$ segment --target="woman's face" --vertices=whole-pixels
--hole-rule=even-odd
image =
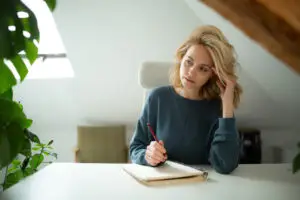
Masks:
[[[209,80],[213,73],[212,69],[213,65],[213,62],[209,53],[204,46],[200,45],[192,45],[187,51],[181,62],[180,71],[180,76],[181,82],[184,88],[191,89],[199,89]]]

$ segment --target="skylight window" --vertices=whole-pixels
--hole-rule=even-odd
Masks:
[[[59,33],[56,26],[53,16],[51,12],[48,8],[45,2],[40,0],[22,0],[35,14],[37,19],[40,33],[40,42],[38,46],[39,50],[38,52],[39,56],[33,64],[32,66],[27,65],[29,70],[29,72],[26,78],[29,79],[40,79],[63,78],[69,78],[74,77],[74,72],[70,62],[67,57],[67,53],[64,46]],[[20,17],[26,17],[26,13],[19,12],[18,15]],[[30,33],[22,33],[26,35]],[[13,29],[13,26],[8,28]],[[27,60],[25,63],[29,64]]]

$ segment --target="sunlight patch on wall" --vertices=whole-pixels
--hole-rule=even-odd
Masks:
[[[41,60],[43,59],[39,59],[30,67],[28,75],[27,74],[27,79],[43,79],[64,78],[70,78],[74,77],[74,72],[70,62],[69,59],[65,58],[50,58],[52,59],[47,59],[44,61]]]
[[[38,52],[39,56],[31,67],[29,63],[26,59],[24,61],[28,67],[29,72],[26,79],[42,79],[65,78],[70,78],[74,77],[74,71],[70,62],[67,56],[66,57],[67,53],[59,33],[54,20],[53,16],[51,12],[44,1],[38,0],[22,0],[34,13],[37,19],[40,33],[40,43],[37,45],[39,49]],[[26,13],[17,13],[21,16],[26,16]],[[11,71],[15,74],[13,67],[10,67]],[[62,57],[60,56],[54,56],[56,55],[62,55],[66,55]],[[7,64],[10,65],[10,63]]]

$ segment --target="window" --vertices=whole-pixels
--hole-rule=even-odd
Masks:
[[[28,66],[29,72],[26,79],[39,79],[62,78],[70,78],[74,77],[74,72],[70,62],[68,58],[67,59],[67,54],[61,38],[56,26],[54,19],[51,12],[48,8],[45,2],[41,0],[22,0],[35,14],[37,19],[40,32],[40,37],[39,50],[38,52],[39,56],[33,65],[29,67]]]

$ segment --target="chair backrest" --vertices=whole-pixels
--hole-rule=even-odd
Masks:
[[[170,70],[171,70],[174,65],[174,63],[170,62],[160,62],[149,61],[142,63],[141,67],[139,71],[139,83],[142,87],[144,89],[144,93],[143,100],[144,101],[147,96],[149,91],[154,88],[157,87],[170,84],[169,79]]]
[[[84,163],[122,163],[127,162],[128,159],[126,141],[126,130],[125,126],[121,125],[104,125],[102,126],[81,126],[77,127],[77,144],[78,152],[76,155],[76,161]]]

